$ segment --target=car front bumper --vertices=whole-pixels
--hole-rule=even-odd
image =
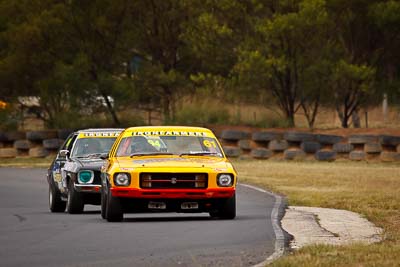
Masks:
[[[235,193],[235,187],[223,188],[201,189],[143,189],[133,188],[115,187],[111,189],[111,193],[113,197],[134,198],[160,199],[201,199],[224,198],[228,198],[232,197]]]
[[[93,184],[74,184],[74,187],[77,192],[90,193],[100,193],[101,191],[101,185]]]

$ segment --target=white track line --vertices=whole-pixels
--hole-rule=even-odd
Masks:
[[[270,263],[283,255],[284,251],[284,234],[280,226],[279,219],[279,209],[282,203],[282,197],[269,191],[259,188],[255,186],[239,183],[237,183],[241,186],[249,188],[272,196],[275,198],[275,203],[273,209],[271,213],[271,218],[272,224],[276,239],[275,240],[275,252],[269,256],[266,260],[255,265],[252,267],[262,267]]]

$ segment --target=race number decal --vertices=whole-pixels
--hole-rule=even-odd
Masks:
[[[215,141],[205,140],[204,139],[203,143],[205,147],[210,148],[216,148],[216,144]]]
[[[160,148],[161,146],[160,141],[158,140],[148,140],[146,141],[154,147]]]

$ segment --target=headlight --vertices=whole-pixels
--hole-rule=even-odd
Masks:
[[[130,183],[130,175],[127,173],[117,173],[116,175],[115,173],[114,180],[115,184],[119,186],[128,186]]]
[[[94,174],[93,171],[89,170],[81,170],[83,171],[79,171],[78,176],[78,181],[79,183],[84,184],[92,183],[94,178]]]
[[[232,186],[233,182],[233,176],[230,174],[219,174],[217,177],[217,182],[218,186],[225,187]]]

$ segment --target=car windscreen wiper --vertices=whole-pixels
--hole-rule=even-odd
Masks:
[[[77,158],[85,158],[100,157],[102,155],[104,155],[104,153],[90,153],[92,154],[87,154],[76,156],[74,157]]]
[[[220,153],[207,151],[189,151],[191,152],[187,152],[179,154],[179,156],[188,155],[200,155],[198,156],[207,155],[220,155]]]
[[[134,153],[130,155],[130,157],[141,156],[145,156],[160,155],[173,155],[173,153],[167,152],[142,152],[138,153]]]

